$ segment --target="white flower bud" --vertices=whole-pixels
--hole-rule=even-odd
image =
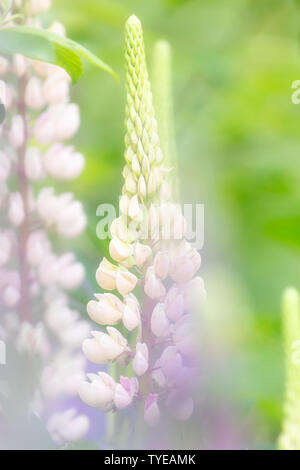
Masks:
[[[145,179],[142,173],[139,177],[138,184],[138,193],[141,197],[145,198],[147,194],[147,191]]]
[[[63,204],[57,215],[56,224],[57,232],[64,237],[69,238],[73,238],[78,236],[85,229],[87,221],[86,217],[83,210],[83,207],[80,201],[71,201],[70,203],[65,205]],[[62,195],[58,197],[58,203],[62,202]]]
[[[167,337],[170,331],[170,327],[168,319],[165,313],[163,304],[162,303],[158,303],[155,307],[152,313],[151,320],[151,330],[154,335],[158,337]]]
[[[37,210],[40,217],[45,221],[47,225],[54,224],[58,209],[58,201],[54,194],[54,188],[44,187],[39,193],[37,199]]]
[[[71,103],[66,104],[61,104],[52,106],[50,113],[52,117],[56,123],[56,139],[60,141],[70,139],[77,131],[79,127],[80,123],[80,117],[79,108],[77,104]]]
[[[18,148],[22,146],[24,141],[24,123],[23,119],[21,115],[16,115],[12,117],[11,127],[10,128],[8,137],[11,144],[14,148]]]
[[[69,92],[69,84],[67,80],[59,73],[55,74],[49,76],[46,80],[43,86],[43,97],[47,104],[54,105],[60,103],[66,102],[68,100]]]
[[[132,366],[134,371],[138,376],[142,376],[148,369],[148,364],[149,356],[148,349],[146,343],[139,343],[139,341],[136,345],[136,353],[132,362]]]
[[[48,110],[39,116],[35,124],[34,131],[34,136],[41,145],[47,145],[55,142],[56,138],[56,129],[55,122]]]
[[[50,243],[44,231],[37,231],[31,233],[28,238],[27,245],[27,259],[29,263],[33,266],[38,266],[46,257],[50,252]]]
[[[192,332],[193,332],[191,319],[189,315],[184,315],[176,322],[175,327],[173,334],[173,341],[179,352],[187,356],[191,356],[194,352],[193,336]]]
[[[154,260],[154,268],[155,274],[158,278],[163,279],[164,279],[168,276],[170,264],[169,256],[167,252],[158,252],[155,257]]]
[[[151,255],[152,251],[150,247],[150,246],[142,244],[138,241],[137,241],[134,246],[134,258],[135,264],[139,267],[143,266],[144,264]]]
[[[99,286],[106,290],[114,290],[116,287],[116,281],[117,267],[115,266],[111,263],[105,258],[103,258],[96,272],[96,279]]]
[[[87,311],[91,319],[97,323],[101,325],[115,325],[121,320],[124,306],[118,297],[112,294],[104,293],[106,294],[94,294],[98,301],[92,300],[87,304]]]
[[[126,195],[122,195],[119,202],[119,207],[122,214],[127,215],[128,213],[128,209],[130,200],[128,196]]]
[[[19,78],[25,74],[27,67],[27,60],[23,55],[19,54],[15,54],[13,57],[13,70]]]
[[[91,382],[82,382],[79,386],[78,393],[80,397],[83,402],[90,406],[99,408],[103,411],[108,411],[112,408],[114,395],[116,384],[113,378],[104,372],[98,372],[98,374],[89,374],[87,375],[90,381]]]
[[[3,300],[6,306],[9,307],[13,307],[17,305],[19,303],[20,299],[20,293],[16,286],[12,285],[7,285],[3,290],[2,297],[3,295]]]
[[[26,149],[25,160],[25,168],[26,176],[30,179],[34,181],[42,180],[45,176],[45,172],[43,166],[41,155],[39,149],[34,147],[30,147]]]
[[[100,363],[106,363],[115,360],[119,356],[126,351],[127,345],[127,340],[123,337],[119,331],[112,327],[106,327],[108,334],[103,333],[98,331],[92,331],[93,339],[87,339],[83,342],[82,347],[83,351],[86,356],[91,362]]]
[[[123,315],[122,319],[123,323],[127,330],[131,331],[135,329],[140,323],[141,320],[140,315],[140,310],[138,301],[136,297],[132,294],[129,294],[124,297],[125,307],[123,311]]]
[[[80,440],[85,436],[89,429],[89,418],[85,415],[76,415],[76,409],[70,409],[61,413],[54,413],[48,421],[47,426],[48,431],[52,437],[56,444],[61,445],[67,442],[76,442]]]
[[[37,204],[37,209],[40,216],[48,225],[55,224],[57,232],[61,235],[67,238],[73,238],[79,235],[84,229],[86,225],[86,217],[83,211],[82,203],[73,200],[73,194],[69,193],[65,193],[57,197],[54,194],[53,188],[43,188],[38,195]]]
[[[152,393],[147,396],[145,404],[144,413],[144,419],[146,423],[152,426],[156,425],[159,422],[160,418],[160,413],[159,408],[157,402],[157,398],[158,398],[157,394],[152,394]]]
[[[178,283],[183,283],[187,282],[192,279],[192,278],[195,273],[195,268],[192,260],[189,259],[185,256],[180,256],[182,257],[178,257],[172,265],[172,268],[170,272],[170,275],[173,280]]]
[[[40,79],[34,76],[32,76],[29,80],[26,87],[25,96],[25,102],[28,107],[35,110],[39,110],[43,108],[45,105],[45,101],[42,92],[41,83]]]
[[[146,279],[145,283],[144,290],[147,296],[153,299],[159,299],[165,296],[166,292],[165,288],[162,282],[156,276],[154,272],[154,268],[155,267],[151,266],[147,269],[146,275]]]
[[[185,307],[183,295],[180,293],[179,289],[175,286],[173,286],[168,292],[166,297],[164,306],[167,317],[172,321],[176,321],[177,320],[181,317],[184,312]]]
[[[199,276],[197,276],[190,281],[188,283],[185,287],[186,299],[188,303],[191,307],[192,308],[195,303],[197,304],[202,301],[206,300],[206,296],[207,296],[205,287],[203,279]]]
[[[116,277],[116,287],[120,294],[123,295],[129,294],[136,286],[137,282],[137,278],[135,275],[128,271],[118,271]]]
[[[138,220],[139,222],[142,218],[143,213],[139,203],[138,200],[138,196],[136,195],[131,198],[128,209],[128,215],[134,220]]]
[[[24,209],[23,200],[21,196],[21,194],[16,192],[11,194],[9,199],[8,216],[10,222],[13,226],[17,227],[22,224],[23,221],[25,216]]]
[[[30,13],[33,17],[34,16],[38,15],[49,9],[51,4],[51,0],[30,0]]]
[[[69,290],[73,290],[79,287],[82,283],[84,279],[85,275],[85,270],[83,265],[79,262],[72,262],[67,265],[62,267],[58,275],[57,281],[64,289]]]
[[[60,179],[65,179],[67,180],[76,178],[80,174],[84,167],[85,162],[82,154],[78,152],[73,152],[73,146],[66,147],[61,144],[54,144],[46,153],[44,157],[44,164],[47,171],[49,175],[55,178]]]
[[[49,30],[53,33],[63,37],[66,35],[66,31],[64,25],[61,23],[57,21],[54,21],[50,27]]]
[[[32,355],[37,355],[46,358],[49,353],[49,345],[43,324],[39,323],[34,326],[31,323],[23,322],[17,339],[16,346],[19,353],[26,353]]]
[[[134,178],[132,174],[130,173],[129,173],[126,178],[125,181],[125,187],[128,192],[133,195],[134,194],[136,194],[137,190],[137,186]]]
[[[127,258],[132,255],[132,248],[130,244],[125,243],[115,236],[110,242],[109,247],[109,251],[112,258],[116,261],[120,263]]]
[[[65,330],[61,330],[59,334],[60,341],[68,348],[72,349],[76,349],[80,347],[82,343],[87,336],[90,330],[90,326],[88,322],[83,320],[81,321],[77,321],[72,324],[69,328]]]

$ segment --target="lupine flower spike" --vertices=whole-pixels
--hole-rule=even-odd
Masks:
[[[283,295],[283,321],[284,339],[286,379],[285,380],[285,394],[283,414],[283,421],[282,430],[278,442],[279,449],[284,450],[300,450],[300,310],[299,295],[297,290],[293,288],[288,288]]]
[[[77,131],[80,124],[79,107],[69,99],[70,78],[64,70],[59,67],[38,61],[30,60],[16,53],[13,57],[0,57],[0,88],[4,91],[7,115],[0,129],[1,146],[0,157],[0,306],[3,313],[0,319],[0,338],[13,345],[23,358],[38,357],[42,364],[41,380],[36,385],[35,396],[40,398],[30,405],[31,409],[43,419],[47,419],[46,405],[49,399],[53,400],[63,395],[77,395],[77,382],[84,377],[85,359],[80,350],[81,344],[89,329],[88,322],[80,319],[80,313],[69,306],[68,291],[78,288],[84,279],[85,271],[73,252],[55,254],[50,241],[50,234],[71,239],[81,234],[86,225],[86,217],[81,202],[76,200],[72,193],[57,194],[52,186],[42,187],[44,180],[71,180],[80,174],[84,166],[84,157],[71,146],[70,140]],[[60,444],[66,441],[83,438],[90,424],[86,415],[76,416],[76,410],[70,409],[49,419],[48,428],[55,441]],[[25,25],[41,29],[38,15],[48,9],[50,1],[31,0],[14,2],[14,9],[18,7],[21,13],[29,12]],[[54,21],[49,30],[61,35],[65,34],[63,24]]]
[[[199,253],[184,239],[185,221],[179,207],[172,202],[171,189],[165,177],[169,169],[165,167],[153,108],[151,91],[146,64],[141,23],[135,16],[131,16],[126,23],[125,33],[126,87],[125,151],[124,184],[120,201],[120,217],[113,221],[110,228],[112,237],[109,248],[111,260],[103,259],[96,273],[96,280],[105,293],[96,295],[88,304],[88,312],[92,320],[102,326],[107,325],[106,330],[93,330],[90,337],[83,342],[83,351],[89,360],[98,364],[117,363],[119,367],[131,365],[132,374],[112,378],[102,371],[88,376],[89,381],[79,386],[79,394],[83,401],[104,411],[109,411],[142,405],[144,420],[150,425],[155,425],[159,421],[162,409],[168,410],[179,419],[187,419],[192,413],[194,404],[190,394],[191,375],[194,367],[191,331],[191,316],[188,312],[190,301],[190,292],[195,288],[200,296],[205,296],[203,280],[196,276],[201,261]]]

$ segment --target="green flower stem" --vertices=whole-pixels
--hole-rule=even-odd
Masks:
[[[295,351],[300,350],[300,322],[299,295],[296,289],[290,288],[285,291],[283,298],[283,326],[284,338],[285,360],[285,394],[283,414],[283,423],[282,432],[278,441],[278,447],[282,450],[300,450],[300,366],[295,355]],[[296,342],[299,342],[298,346]]]

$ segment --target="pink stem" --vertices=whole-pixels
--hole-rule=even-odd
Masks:
[[[27,81],[26,77],[24,76],[19,79],[19,97],[18,110],[24,122],[24,141],[18,152],[18,176],[19,190],[22,198],[24,209],[24,219],[19,228],[18,248],[20,283],[20,290],[21,298],[19,306],[20,317],[22,321],[31,321],[31,302],[30,289],[29,268],[27,260],[27,243],[29,232],[29,189],[27,177],[25,171],[25,159],[28,137],[28,127],[25,100],[25,93]]]

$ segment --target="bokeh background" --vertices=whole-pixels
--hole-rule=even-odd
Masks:
[[[96,207],[102,202],[117,203],[122,181],[124,121],[124,53],[123,30],[125,21],[133,12],[141,19],[144,28],[147,58],[150,67],[154,43],[161,38],[169,40],[173,51],[172,67],[174,111],[181,197],[184,202],[205,203],[205,240],[202,270],[208,292],[208,305],[204,314],[203,328],[209,331],[209,344],[205,344],[207,359],[216,358],[215,367],[208,380],[212,414],[203,418],[203,434],[215,422],[212,447],[223,447],[226,440],[242,438],[241,447],[274,448],[280,428],[284,379],[281,325],[281,298],[284,288],[290,285],[300,288],[300,105],[291,104],[292,82],[300,78],[299,34],[300,26],[300,1],[278,0],[53,0],[53,7],[45,18],[46,23],[56,19],[64,23],[69,37],[83,44],[113,67],[122,79],[120,85],[99,69],[88,66],[81,80],[73,89],[73,98],[81,107],[82,126],[77,141],[78,148],[86,155],[86,170],[70,187],[84,203],[89,219],[88,229],[75,248],[88,270],[86,287],[79,300],[86,303],[88,293],[92,294],[96,288],[94,273],[100,259],[107,250],[107,245],[96,238]]]

